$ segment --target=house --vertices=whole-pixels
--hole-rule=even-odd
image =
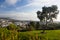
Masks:
[[[4,18],[0,18],[0,27],[6,27],[10,24],[13,23],[8,20],[9,19]]]
[[[0,18],[0,25],[1,27],[5,27],[9,26],[9,24],[13,23],[17,26],[23,28],[29,28],[30,23],[31,21],[23,20],[16,20],[8,18]],[[33,21],[31,22],[34,22],[35,26],[36,26],[37,21]]]

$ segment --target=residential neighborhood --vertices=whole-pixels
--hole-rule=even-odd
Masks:
[[[7,27],[8,25],[13,23],[17,26],[24,27],[25,28],[29,26],[27,25],[29,25],[31,21],[26,21],[22,20],[24,21],[19,20],[21,21],[17,20],[15,20],[7,18],[0,18],[0,26],[3,27]],[[33,22],[36,24],[36,22],[39,22],[37,21],[32,21]]]

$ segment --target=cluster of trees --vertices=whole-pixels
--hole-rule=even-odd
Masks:
[[[41,26],[39,22],[34,23],[33,21],[31,24],[32,27],[29,28],[34,28],[31,30],[35,29],[33,30],[45,30],[43,29],[48,30],[53,30],[60,29],[60,23],[58,22],[59,23],[54,23],[53,21],[53,24],[51,23],[48,24],[46,28],[46,25],[42,24],[41,23]]]

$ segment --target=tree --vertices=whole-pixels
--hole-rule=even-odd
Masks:
[[[40,20],[40,22],[44,22],[43,21],[45,22],[45,27],[43,28],[47,28],[48,21],[53,22],[53,18],[57,19],[55,18],[57,18],[57,14],[59,13],[58,8],[56,5],[53,5],[49,7],[45,7],[47,6],[42,7],[42,13],[41,11],[37,11],[37,16]],[[45,31],[45,29],[43,29],[43,34]]]
[[[30,30],[28,31],[35,30],[36,23],[32,21],[30,21],[29,25],[28,23],[28,28],[26,29]]]
[[[30,21],[29,25],[30,25],[29,29],[31,30],[35,30],[35,22],[31,21]]]
[[[40,29],[40,25],[39,22],[36,22],[36,27],[35,28],[36,30]]]

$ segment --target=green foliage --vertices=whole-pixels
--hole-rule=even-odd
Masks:
[[[48,24],[48,28],[51,29],[55,29],[53,30],[57,29],[60,29],[60,23],[55,23],[51,24],[52,23]]]
[[[28,25],[30,25],[28,30],[31,31],[31,30],[35,30],[35,28],[36,24],[32,21],[30,21],[30,24]]]
[[[44,22],[45,22],[45,26],[43,27],[46,28],[48,24],[48,19],[50,23],[51,22],[52,23],[53,22],[53,18],[57,19],[55,18],[57,18],[57,14],[59,13],[58,8],[56,5],[53,5],[49,7],[45,7],[47,6],[42,7],[42,12],[38,11],[37,12],[37,16],[40,20],[40,22]],[[46,29],[44,29],[42,29],[44,30]],[[44,34],[44,31],[43,32]],[[44,24],[44,23],[43,23],[43,24]]]
[[[39,22],[37,22],[36,25],[35,29],[39,29],[41,27]]]
[[[17,35],[18,35],[16,31],[11,31],[6,28],[0,28],[0,40],[13,40],[17,39]]]
[[[31,26],[35,27],[35,22],[31,21],[30,24]]]
[[[37,16],[40,20],[41,21],[45,20],[45,21],[47,25],[47,20],[53,21],[52,17],[53,18],[56,18],[58,13],[59,13],[58,8],[56,5],[53,5],[49,7],[44,6],[43,8],[42,6],[42,12],[38,11],[37,12]]]
[[[12,30],[16,30],[17,26],[14,24],[9,24],[11,25],[7,26],[7,29]]]
[[[60,30],[46,30],[47,33],[45,34],[41,34],[40,32],[42,31],[38,30],[40,31],[30,31],[24,32],[20,32],[9,30],[6,28],[0,28],[0,40],[60,40]]]
[[[46,30],[46,33],[44,34],[41,33],[41,30],[36,31],[38,30],[24,32],[20,32],[16,31],[18,29],[19,31],[20,27],[18,27],[14,24],[11,24],[9,25],[10,27],[9,26],[10,30],[7,29],[9,28],[0,28],[0,40],[60,40],[60,30]],[[60,25],[58,23],[58,25],[54,23],[52,26],[52,24],[48,25],[53,27],[54,26],[55,26],[59,27]],[[31,25],[31,30],[35,29],[34,28],[33,29]],[[39,26],[39,25],[38,24],[38,26]]]

